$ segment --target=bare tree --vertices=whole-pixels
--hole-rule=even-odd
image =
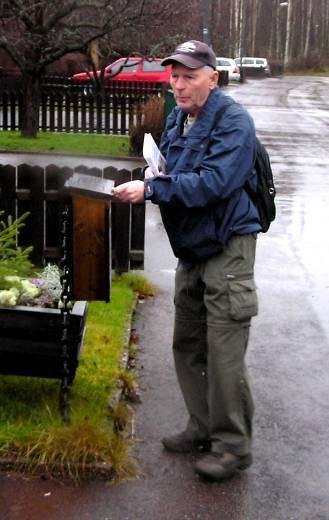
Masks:
[[[252,0],[251,5],[250,21],[251,21],[251,38],[250,44],[251,54],[253,55],[255,54],[256,42],[256,34],[258,22],[259,12],[259,0]]]
[[[167,5],[165,1],[161,5],[143,0],[69,0],[57,2],[49,2],[49,0],[0,0],[0,47],[4,48],[9,54],[22,73],[23,84],[24,88],[23,101],[22,135],[32,137],[37,135],[39,119],[40,93],[40,81],[46,70],[47,66],[69,53],[87,52],[88,46],[96,40],[113,39],[117,32],[123,31],[144,19],[154,17],[160,17]]]
[[[94,67],[102,69],[115,58],[115,51],[127,56],[135,51],[144,56],[160,56],[170,52],[178,42],[192,38],[202,39],[202,12],[200,0],[161,0],[61,0],[57,3],[46,0],[0,0],[0,47],[4,48],[22,72],[24,89],[24,105],[22,127],[23,135],[35,136],[38,128],[40,92],[40,81],[48,66],[67,54],[80,52],[87,53],[92,44],[97,51],[96,57],[93,61]],[[244,55],[262,55],[277,61],[283,60],[286,67],[317,62],[318,66],[329,63],[329,0],[209,0],[211,15],[209,19],[211,42],[217,55],[239,56]]]
[[[218,10],[225,19],[220,21],[221,32],[218,31],[218,16],[210,21],[215,24],[216,31],[211,26],[211,34],[220,34],[212,39],[216,47],[227,49],[228,55],[239,56],[241,52],[245,55],[264,55],[277,64],[284,62],[286,67],[306,67],[310,64],[320,67],[329,63],[329,0],[231,0],[221,1],[217,0]],[[215,6],[213,2],[211,10],[215,11]]]
[[[288,11],[286,21],[286,35],[285,40],[284,61],[284,68],[286,69],[291,59],[291,36],[292,24],[293,4],[293,0],[289,0],[288,5]]]
[[[308,5],[305,23],[306,21],[306,31],[304,49],[304,59],[306,59],[308,55],[309,52],[310,38],[311,25],[312,15],[313,1],[309,0]]]

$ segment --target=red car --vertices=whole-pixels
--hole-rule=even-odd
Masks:
[[[127,58],[121,58],[106,67],[104,73],[104,79],[109,81],[112,77],[114,81],[146,81],[160,83],[169,83],[171,71],[171,65],[163,66],[161,64],[162,59],[156,58],[152,59],[148,59],[140,57],[131,57]],[[89,81],[93,73],[83,72],[73,75],[72,80],[82,82]],[[100,76],[100,70],[95,73]]]

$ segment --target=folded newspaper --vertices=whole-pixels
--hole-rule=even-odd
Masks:
[[[166,161],[159,149],[150,133],[144,133],[143,152],[143,156],[151,170],[153,176],[161,174],[165,174],[165,169]]]

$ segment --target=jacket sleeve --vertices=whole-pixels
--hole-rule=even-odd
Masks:
[[[196,168],[192,165],[189,170],[176,168],[165,176],[157,177],[147,180],[145,187],[145,198],[157,204],[161,204],[188,207],[203,207],[218,203],[219,200],[229,198],[236,190],[241,189],[247,180],[252,180],[256,146],[255,131],[253,121],[246,110],[238,104],[233,104],[227,110],[217,125],[215,124],[206,142],[205,152]],[[161,142],[161,148],[166,158],[169,145],[168,136],[173,120],[169,120]],[[176,163],[179,164],[179,156]]]

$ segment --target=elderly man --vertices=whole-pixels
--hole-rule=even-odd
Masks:
[[[162,64],[172,64],[171,84],[177,105],[169,116],[161,140],[160,149],[166,161],[166,171],[156,176],[118,186],[114,194],[123,202],[139,202],[145,199],[159,205],[163,222],[174,253],[178,259],[175,282],[175,317],[173,347],[176,371],[189,416],[185,431],[162,439],[163,447],[172,452],[204,451],[195,465],[196,473],[209,479],[220,480],[231,477],[239,470],[246,469],[251,463],[253,403],[245,363],[251,317],[257,314],[257,298],[254,277],[254,266],[257,232],[261,230],[258,213],[244,188],[247,182],[254,189],[256,182],[254,167],[256,141],[253,121],[244,108],[219,90],[215,54],[205,43],[193,40],[179,45],[172,55],[163,60]]]

